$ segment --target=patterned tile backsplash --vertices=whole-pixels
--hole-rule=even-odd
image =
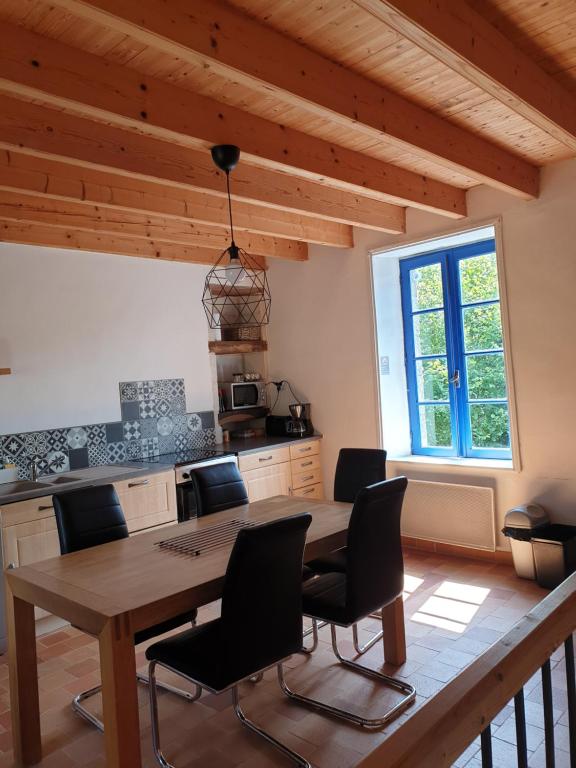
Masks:
[[[98,465],[148,458],[175,451],[184,451],[189,448],[210,447],[216,442],[216,431],[213,411],[186,413],[184,379],[120,382],[120,400],[122,421],[0,436],[0,460],[16,464],[20,479],[28,478],[30,461],[36,461],[40,474],[60,473]]]

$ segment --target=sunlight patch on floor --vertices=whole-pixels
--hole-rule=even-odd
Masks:
[[[479,587],[467,584],[448,581],[444,581],[411,618],[415,622],[451,631],[459,634],[463,633],[490,592],[487,588]]]

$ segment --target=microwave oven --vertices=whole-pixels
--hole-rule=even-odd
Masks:
[[[266,406],[266,384],[260,380],[256,382],[232,382],[223,384],[222,389],[225,409],[229,411],[260,407]]]

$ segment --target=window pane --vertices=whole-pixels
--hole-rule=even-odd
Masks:
[[[444,314],[443,310],[413,316],[415,356],[445,354],[446,352],[446,342],[445,335]]]
[[[432,264],[430,265],[410,271],[410,282],[412,306],[414,311],[434,308],[443,306],[443,292],[441,264]]]
[[[470,415],[472,434],[472,444],[474,448],[510,448],[510,443],[508,409],[507,405],[470,404]]]
[[[449,447],[452,445],[451,428],[450,407],[446,405],[426,405],[419,406],[420,416],[420,423],[421,441],[422,447]]]
[[[491,253],[460,260],[459,262],[461,297],[463,304],[498,299],[499,293],[496,254]]]
[[[448,376],[446,358],[436,358],[438,359],[416,361],[416,372],[418,387],[418,398],[420,401],[425,400],[442,400],[447,401],[449,398]]]
[[[504,357],[502,353],[488,355],[476,355],[467,357],[467,372],[468,394],[470,400],[485,399],[507,399]]]
[[[463,309],[464,340],[466,352],[496,349],[502,349],[503,344],[500,311],[499,304]]]

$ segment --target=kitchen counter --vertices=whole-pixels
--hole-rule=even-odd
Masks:
[[[322,434],[318,433],[314,433],[313,435],[296,438],[292,437],[263,436],[244,439],[231,439],[229,442],[217,444],[213,447],[217,450],[226,451],[237,454],[247,454],[269,448],[276,448],[299,442],[305,441],[318,440],[322,439]]]
[[[50,475],[48,479],[42,477],[35,483],[36,487],[27,488],[23,490],[15,492],[13,483],[0,484],[0,506],[29,499],[50,496],[59,492],[97,485],[101,485],[109,483],[157,473],[173,468],[173,464],[160,462],[153,464],[146,462],[126,462],[121,464],[96,466],[55,475]],[[78,481],[64,482],[55,482],[55,480],[68,477],[78,478]]]

